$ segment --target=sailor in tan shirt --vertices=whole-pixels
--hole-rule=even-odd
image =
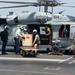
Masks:
[[[35,49],[36,48],[40,45],[40,38],[38,34],[37,35],[37,30],[35,28],[33,31],[33,40],[32,47],[33,45]]]

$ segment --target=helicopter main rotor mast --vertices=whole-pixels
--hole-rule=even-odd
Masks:
[[[44,6],[44,12],[48,12],[48,7],[50,6],[52,8],[51,12],[53,13],[53,7],[63,4],[64,3],[60,3],[60,1],[56,0],[37,0],[38,3],[42,5],[40,6]]]

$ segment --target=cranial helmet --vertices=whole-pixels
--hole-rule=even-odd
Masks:
[[[9,26],[7,25],[6,24],[5,29],[9,29]]]
[[[25,28],[21,27],[19,28],[23,30]]]
[[[35,29],[34,28],[33,33],[37,33],[37,30]]]
[[[25,29],[24,27],[24,31],[27,31],[26,27]]]

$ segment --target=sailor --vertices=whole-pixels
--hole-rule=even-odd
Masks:
[[[3,30],[0,34],[2,43],[2,54],[7,54],[5,50],[8,40],[8,31],[9,27],[10,26],[6,25],[4,31]]]
[[[23,31],[22,36],[22,37],[25,41],[25,35],[28,34],[26,27]]]
[[[28,34],[26,27],[23,31],[24,34]]]
[[[33,41],[32,45],[35,49],[36,48],[40,45],[40,38],[38,34],[36,29],[34,29],[33,32]]]
[[[75,45],[75,34],[74,32],[73,41]]]
[[[74,32],[73,43],[74,41],[73,50],[73,54],[74,56],[73,57],[75,58],[75,34]]]
[[[22,35],[23,28],[21,27],[16,30],[14,41],[15,39],[15,53],[18,54],[19,50],[20,42],[21,44],[21,39],[23,38]]]
[[[46,26],[45,29],[46,37],[48,37],[49,43],[47,43],[51,45],[52,43],[51,32],[51,31],[50,27]]]
[[[65,26],[62,32],[62,37],[64,38],[68,38],[68,32],[66,28]]]

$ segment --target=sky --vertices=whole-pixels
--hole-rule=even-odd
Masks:
[[[39,10],[39,7],[35,7],[31,6],[30,7],[26,7],[16,8],[2,9],[0,9],[0,15],[4,16],[9,14],[9,12],[14,12],[14,14],[21,13],[23,11],[36,12],[40,11]],[[62,11],[65,10],[63,13],[63,15],[66,15],[75,16],[75,8],[68,7],[58,6],[56,7],[54,7],[54,13],[57,13]],[[66,5],[71,5],[69,6],[75,5],[75,0],[60,0],[61,2],[66,3],[68,4]],[[3,1],[16,1],[29,2],[36,2],[38,0],[0,0]],[[4,7],[2,6],[6,7],[4,6],[10,6],[17,5],[19,4],[14,4],[4,3],[0,3],[0,7]],[[49,7],[48,11],[51,11],[51,7]],[[41,11],[44,11],[42,6]]]

